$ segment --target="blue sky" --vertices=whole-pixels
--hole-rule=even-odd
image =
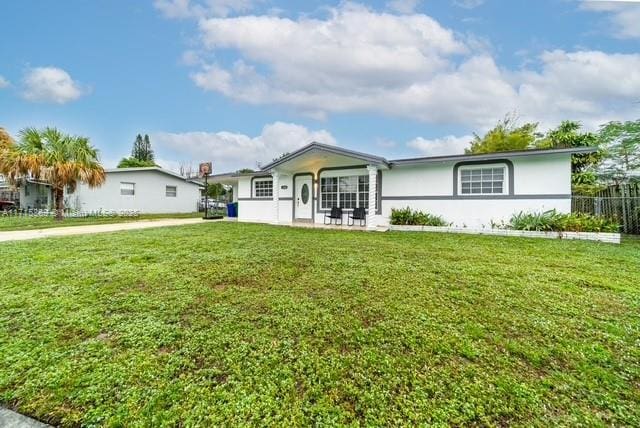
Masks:
[[[391,157],[459,153],[474,132],[482,132],[508,113],[516,111],[522,120],[539,121],[543,130],[565,119],[579,120],[592,130],[605,121],[640,118],[640,2],[559,0],[395,0],[371,2],[245,0],[33,1],[2,1],[0,37],[0,124],[14,134],[24,127],[54,125],[68,132],[90,137],[109,167],[128,153],[136,133],[150,133],[160,163],[170,168],[212,159],[218,172],[254,165],[315,140]]]

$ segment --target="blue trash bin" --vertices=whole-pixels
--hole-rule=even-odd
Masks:
[[[233,218],[237,217],[237,204],[233,203],[229,203],[228,205],[227,203],[227,213],[228,217]]]

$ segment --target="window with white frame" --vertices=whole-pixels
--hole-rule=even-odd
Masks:
[[[124,196],[134,196],[135,194],[135,183],[129,182],[121,182],[120,185],[120,194]]]
[[[325,178],[321,178],[321,190],[320,194],[321,200],[321,209],[328,209],[338,206],[338,177],[327,177]]]
[[[334,207],[340,207],[344,209],[353,209],[359,207],[368,208],[369,175],[361,175],[359,176],[321,177],[320,184],[320,202],[321,209],[330,209]]]
[[[166,188],[166,197],[177,197],[177,186],[171,186],[167,185]]]
[[[254,197],[259,198],[269,198],[273,197],[273,182],[271,178],[266,178],[262,179],[254,179]]]
[[[361,207],[368,208],[369,194],[369,176],[368,175],[364,176],[358,176],[358,206]]]
[[[482,167],[471,167],[461,168],[460,173],[460,180],[461,186],[460,191],[462,195],[476,195],[499,194],[505,193],[505,185],[504,181],[505,173],[505,166],[492,166],[490,167],[484,166]]]

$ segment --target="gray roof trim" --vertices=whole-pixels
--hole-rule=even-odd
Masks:
[[[313,142],[277,160],[268,164],[261,168],[263,172],[273,168],[305,153],[314,150],[318,150],[327,152],[356,158],[368,162],[376,164],[382,164],[388,167],[388,162],[385,158],[364,153],[329,145]]]
[[[580,154],[596,152],[598,149],[594,147],[581,147],[579,148],[543,149],[536,149],[516,151],[510,151],[482,154],[437,156],[433,157],[426,157],[399,159],[388,161],[393,166],[399,166],[451,161],[474,161],[502,159],[507,158],[529,156],[563,154]]]
[[[169,170],[159,167],[134,167],[132,168],[122,168],[106,169],[105,172],[108,173],[133,172],[154,171],[169,175],[182,180],[190,183],[200,185],[191,179],[184,177],[179,174]]]
[[[211,180],[231,179],[236,178],[246,177],[263,176],[269,172],[265,171],[256,171],[251,173],[246,173],[232,172],[224,173],[209,175],[208,179]]]
[[[258,175],[263,175],[276,166],[288,161],[309,151],[316,149],[337,154],[354,157],[373,164],[382,164],[388,167],[415,165],[429,163],[448,162],[497,160],[516,157],[563,154],[584,154],[597,152],[598,148],[594,147],[565,148],[555,149],[535,149],[516,151],[510,151],[482,154],[468,154],[425,157],[409,158],[390,160],[380,157],[324,144],[314,142],[271,163],[262,167],[262,170],[251,173],[229,173],[212,175],[208,178],[221,179],[227,178],[250,177]]]

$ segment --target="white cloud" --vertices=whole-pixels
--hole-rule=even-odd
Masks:
[[[203,42],[207,49],[234,49],[242,58],[228,68],[217,64],[210,64],[191,76],[197,85],[206,90],[213,90],[244,102],[255,104],[275,103],[294,106],[307,113],[332,112],[379,109],[390,95],[409,90],[413,82],[423,82],[452,67],[447,57],[466,53],[466,46],[454,36],[452,31],[444,28],[431,18],[424,15],[397,15],[373,12],[359,5],[347,4],[337,9],[332,9],[330,19],[322,20],[303,17],[297,20],[270,16],[246,16],[224,19],[212,19],[200,21]]]
[[[472,9],[477,7],[483,4],[485,0],[453,0],[453,4],[460,7],[467,9]]]
[[[26,100],[37,102],[49,102],[61,104],[76,100],[87,92],[78,82],[74,81],[66,71],[55,67],[39,67],[28,70],[23,80],[24,89],[23,96]]]
[[[597,51],[568,52],[557,50],[541,54],[542,71],[538,72],[524,71],[517,76],[518,86],[518,99],[521,113],[525,118],[552,124],[563,118],[575,118],[583,121],[588,127],[594,127],[599,123],[610,120],[630,119],[638,114],[637,100],[640,93],[640,54],[609,54]]]
[[[583,0],[581,4],[582,9],[595,12],[601,12],[609,14],[610,23],[610,27],[615,37],[625,39],[640,38],[640,1],[626,0],[609,0],[605,1],[595,0]]]
[[[408,147],[413,149],[420,153],[421,155],[428,156],[451,155],[464,153],[464,149],[469,147],[469,143],[473,140],[473,136],[466,136],[458,137],[450,135],[442,138],[430,139],[419,137],[406,143]]]
[[[200,18],[211,17],[225,17],[237,12],[246,12],[252,9],[255,4],[256,0],[203,0],[199,1],[185,0],[154,0],[154,6],[166,17],[172,19]]]
[[[399,13],[405,14],[409,14],[414,12],[419,4],[420,4],[421,0],[391,0],[386,3],[386,6],[390,9]]]
[[[2,76],[0,74],[0,89],[2,89],[8,87],[10,84],[10,82]]]
[[[183,53],[180,61],[183,65],[190,66],[203,65],[204,63],[199,53],[193,50],[188,50],[184,52]]]
[[[264,127],[260,135],[255,137],[225,131],[217,132],[154,133],[151,137],[167,158],[167,152],[171,152],[183,158],[187,157],[195,163],[206,160],[213,160],[215,173],[234,171],[244,167],[256,168],[256,163],[266,164],[276,157],[284,153],[291,152],[314,141],[332,145],[336,145],[336,140],[329,132],[324,130],[312,131],[301,125],[279,122],[275,122]]]
[[[304,115],[321,119],[330,113],[367,112],[414,119],[429,123],[442,123],[477,128],[491,126],[506,113],[517,109],[523,119],[555,123],[568,118],[589,122],[614,117],[622,119],[637,115],[637,105],[629,101],[640,92],[638,84],[640,56],[632,54],[611,54],[597,51],[545,52],[516,71],[498,66],[490,50],[474,37],[461,37],[428,16],[421,14],[397,14],[375,11],[355,3],[344,3],[330,10],[326,19],[303,17],[293,19],[268,15],[202,19],[199,23],[203,51],[233,51],[237,58],[233,63],[200,63],[190,75],[194,83],[203,90],[219,93],[240,102],[257,105],[285,105]]]

